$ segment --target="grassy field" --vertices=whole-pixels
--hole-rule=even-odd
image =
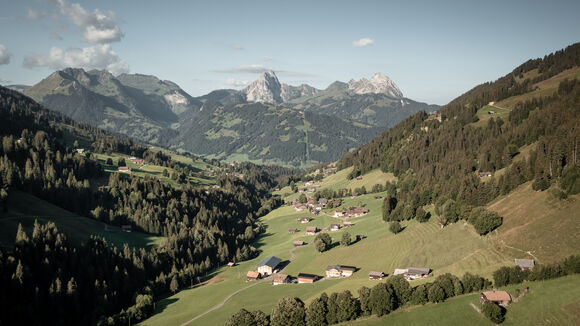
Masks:
[[[580,274],[542,282],[527,282],[523,284],[509,286],[503,289],[514,295],[517,289],[530,288],[530,292],[519,301],[508,305],[505,322],[501,325],[578,325],[580,321],[580,299],[577,294],[580,290]],[[344,323],[339,325],[373,326],[378,325],[492,325],[495,324],[474,310],[470,305],[472,303],[479,307],[479,292],[449,299],[445,302],[437,304],[428,304],[424,306],[418,306],[406,307],[382,318],[370,317],[352,322]]]
[[[473,126],[480,127],[485,127],[491,118],[499,118],[507,122],[508,120],[510,110],[498,106],[492,105],[486,105],[477,111],[477,115],[480,120],[474,123],[473,122]],[[494,112],[494,114],[489,114],[489,112]]]
[[[60,208],[34,196],[18,191],[11,191],[8,200],[8,212],[4,213],[0,213],[0,245],[9,247],[13,246],[18,224],[21,223],[27,232],[32,232],[35,219],[40,223],[45,223],[50,221],[54,222],[59,230],[65,233],[70,240],[77,244],[87,240],[91,235],[95,235],[103,237],[109,242],[120,248],[126,243],[133,247],[143,247],[158,246],[164,241],[164,237],[154,236],[138,232],[123,232],[117,227],[111,227],[112,231],[105,231],[105,227],[103,223],[94,220],[86,217],[80,216]]]
[[[325,292],[330,293],[348,289],[355,293],[362,285],[373,286],[377,282],[368,280],[368,271],[376,270],[391,274],[395,268],[412,266],[433,268],[435,275],[449,272],[458,275],[471,271],[490,277],[493,270],[501,266],[512,264],[512,257],[503,254],[497,250],[492,237],[479,237],[470,225],[461,222],[442,229],[433,221],[421,224],[413,221],[403,223],[404,231],[396,236],[388,231],[387,224],[382,221],[380,208],[383,200],[373,198],[378,194],[369,194],[364,196],[344,199],[343,207],[363,205],[371,210],[367,216],[350,219],[356,225],[336,232],[329,232],[336,246],[324,253],[318,253],[311,244],[294,250],[295,257],[283,271],[293,277],[302,272],[323,276],[326,266],[336,264],[353,265],[360,268],[353,276],[345,279],[325,280],[310,284],[272,286],[268,283],[258,284],[235,295],[221,308],[195,321],[190,325],[219,325],[240,308],[259,309],[269,312],[278,299],[285,296],[296,296],[307,302]],[[291,206],[284,206],[261,218],[268,228],[255,245],[261,252],[259,257],[231,268],[223,267],[207,277],[213,278],[210,284],[183,291],[158,303],[157,314],[145,321],[142,325],[177,325],[187,321],[216,305],[231,293],[248,285],[245,279],[246,271],[255,269],[255,265],[263,258],[272,255],[278,256],[283,260],[289,260],[293,240],[302,240],[310,244],[315,236],[305,236],[305,226],[314,225],[321,229],[327,228],[332,223],[340,223],[341,220],[325,215],[313,216],[314,220],[307,224],[298,223],[299,217],[312,216],[307,212],[295,212]],[[363,234],[366,238],[348,247],[339,246],[338,241],[346,230],[352,235]],[[359,182],[375,183],[377,179],[365,176]],[[297,234],[288,234],[288,228],[299,228]],[[322,181],[326,186],[329,178],[339,179],[334,175]]]

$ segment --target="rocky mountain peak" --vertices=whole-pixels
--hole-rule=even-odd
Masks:
[[[282,93],[282,86],[279,81],[274,71],[270,70],[265,72],[255,81],[241,91],[246,94],[246,98],[248,102],[278,103],[282,103],[281,91]]]
[[[385,94],[392,97],[398,98],[402,98],[403,94],[396,84],[387,76],[385,76],[378,72],[369,79],[363,78],[358,81],[351,79],[348,84],[350,90],[357,94],[365,94],[370,93]]]

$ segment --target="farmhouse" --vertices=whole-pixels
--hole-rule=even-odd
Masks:
[[[337,207],[341,205],[342,204],[342,200],[340,199],[334,199],[332,202],[332,206],[335,207]]]
[[[314,206],[316,202],[314,198],[311,197],[307,199],[307,202],[308,206],[312,207]]]
[[[281,263],[281,259],[277,257],[274,256],[268,257],[263,260],[257,265],[257,271],[263,275],[269,275],[275,272],[277,266]]]
[[[300,223],[307,223],[311,221],[311,219],[307,217],[300,218]]]
[[[131,174],[131,168],[126,166],[122,166],[118,167],[118,172]]]
[[[289,228],[288,231],[288,233],[293,234],[297,232],[297,229],[295,228]]]
[[[332,224],[329,226],[329,230],[332,231],[338,231],[340,229],[340,225],[338,224]]]
[[[275,285],[283,284],[291,282],[290,281],[290,279],[288,275],[279,273],[277,273],[272,275],[272,284]]]
[[[369,280],[382,280],[384,276],[384,273],[382,272],[372,271],[370,272],[369,273]]]
[[[228,262],[227,266],[230,267],[234,267],[235,265],[235,263],[233,262]]]
[[[354,225],[354,223],[345,221],[343,224],[343,227],[350,227]]]
[[[260,273],[259,273],[255,271],[248,271],[247,274],[247,281],[253,281],[257,280],[262,277],[261,276]]]
[[[508,292],[504,291],[489,291],[481,293],[480,298],[480,302],[483,303],[486,301],[489,301],[495,303],[499,305],[504,306],[508,305],[511,300],[512,300],[511,296]]]
[[[348,277],[352,275],[356,270],[356,267],[350,266],[336,265],[332,265],[334,266],[328,266],[326,269],[326,277]]]
[[[318,231],[317,227],[313,226],[310,226],[306,228],[306,235],[315,235]]]
[[[298,276],[298,283],[311,283],[315,282],[318,278],[318,276],[313,274],[299,273]]]
[[[296,240],[297,241],[293,241],[294,248],[295,247],[303,246],[305,243],[304,241]]]
[[[369,209],[365,208],[352,208],[354,209],[350,209],[346,214],[347,219],[348,218],[353,217],[358,217],[363,216],[369,213]]]
[[[423,278],[426,277],[430,275],[431,269],[427,268],[423,268],[409,267],[410,268],[402,269],[395,269],[393,275],[403,275],[407,281]]]
[[[294,205],[294,209],[297,211],[302,211],[308,208],[307,207],[307,206],[303,204],[298,203]]]
[[[530,270],[534,268],[535,264],[534,260],[528,259],[515,259],[515,265],[519,267],[520,267],[521,270]]]
[[[328,203],[328,199],[324,198],[320,198],[318,202],[319,205],[322,205],[322,207],[326,207],[327,203]]]
[[[334,217],[343,217],[345,215],[345,211],[341,210],[336,210],[333,216]]]

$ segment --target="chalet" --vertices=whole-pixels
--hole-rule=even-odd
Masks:
[[[332,224],[329,226],[329,230],[332,231],[338,231],[340,229],[340,225],[338,224]]]
[[[296,240],[297,241],[293,241],[294,248],[295,247],[303,246],[305,243],[304,241]]]
[[[130,225],[122,225],[121,228],[122,231],[125,232],[131,232],[132,230],[132,226]]]
[[[341,210],[335,210],[335,212],[333,216],[334,217],[343,217],[345,215],[345,211]]]
[[[314,207],[314,208],[316,211],[320,211],[325,207],[321,204],[316,204]]]
[[[299,273],[297,279],[298,279],[298,283],[314,283],[318,278],[318,276],[313,274]]]
[[[354,225],[354,223],[345,221],[343,224],[343,227],[350,227]]]
[[[418,279],[426,277],[430,275],[431,269],[429,268],[424,268],[408,267],[410,268],[402,269],[395,269],[393,275],[403,275],[407,281]]]
[[[272,275],[272,284],[274,285],[285,284],[290,282],[290,278],[288,275],[279,273],[277,273]]]
[[[309,223],[311,220],[312,219],[308,217],[304,217],[299,219],[300,223]]]
[[[136,159],[131,161],[135,164],[141,165],[144,165],[144,160],[142,159]]]
[[[342,202],[341,199],[334,199],[332,202],[332,206],[335,207],[336,207],[340,206]]]
[[[384,273],[382,272],[372,271],[370,272],[369,273],[369,280],[382,280],[384,276]]]
[[[233,262],[228,262],[227,266],[230,267],[234,267],[235,265],[235,263]]]
[[[480,303],[484,303],[485,301],[489,301],[495,303],[499,305],[504,306],[508,305],[511,300],[512,300],[511,296],[508,292],[504,291],[489,291],[485,292],[482,292],[480,296]]]
[[[295,210],[298,211],[302,211],[308,208],[307,207],[307,206],[303,204],[295,204],[294,207]]]
[[[253,271],[248,271],[247,274],[247,281],[255,281],[261,278],[261,274],[259,272]]]
[[[328,203],[328,199],[324,198],[320,198],[318,201],[318,204],[321,205],[323,206],[321,207],[326,207],[327,203]]]
[[[276,267],[281,263],[281,259],[277,257],[273,256],[263,259],[257,266],[257,271],[263,275],[268,275],[272,274],[276,271]]]
[[[317,227],[313,226],[310,226],[306,228],[306,235],[315,235],[318,231]]]
[[[365,208],[357,208],[359,207],[351,209],[347,212],[346,211],[346,216],[347,218],[354,217],[360,217],[365,215],[369,213],[369,209]]]
[[[276,186],[275,191],[280,191],[280,189],[281,188],[277,187]]]
[[[491,177],[492,175],[492,173],[490,172],[479,172],[479,178],[484,178]]]
[[[515,265],[519,267],[520,267],[521,270],[530,270],[534,268],[535,264],[534,260],[528,259],[515,259]]]
[[[315,199],[311,197],[312,198],[308,198],[307,201],[308,206],[312,207],[312,205],[313,207],[316,203]]]
[[[126,166],[122,166],[118,167],[118,172],[131,174],[131,168]]]
[[[298,230],[295,228],[289,228],[288,231],[288,233],[293,234],[297,232]]]
[[[328,266],[326,269],[326,277],[348,277],[352,275],[356,270],[356,267],[350,266],[336,265],[332,265],[334,266]]]

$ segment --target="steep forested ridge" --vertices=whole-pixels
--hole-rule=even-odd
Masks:
[[[134,229],[157,235],[164,235],[168,239],[159,248],[137,249],[126,246],[122,251],[106,243],[105,239],[94,237],[80,245],[74,245],[51,223],[45,225],[35,224],[31,233],[19,228],[13,248],[0,248],[0,324],[124,324],[140,320],[150,313],[155,298],[196,282],[206,271],[230,260],[241,260],[254,256],[257,252],[250,244],[263,229],[256,221],[260,207],[276,207],[280,202],[266,197],[264,185],[256,186],[231,176],[223,176],[218,179],[219,189],[196,189],[187,184],[177,189],[150,178],[122,177],[112,173],[106,186],[95,189],[90,187],[91,179],[104,175],[101,166],[89,155],[81,155],[60,142],[61,135],[69,120],[61,115],[47,110],[26,97],[5,88],[0,88],[0,134],[2,141],[0,152],[0,182],[2,208],[7,209],[5,200],[14,189],[38,196],[56,205],[109,224],[132,224]],[[109,149],[143,153],[147,158],[147,149],[128,140],[119,139],[83,124],[75,124],[72,131],[94,135],[94,149]],[[256,180],[270,180],[254,171]],[[168,160],[153,154],[150,159]]]
[[[413,217],[415,210],[421,205],[436,203],[444,210],[451,211],[441,223],[452,222],[462,215],[467,217],[473,206],[484,205],[499,195],[506,194],[522,183],[532,180],[534,189],[543,190],[559,182],[564,192],[575,193],[574,185],[578,176],[580,129],[580,82],[576,79],[561,81],[554,95],[528,98],[517,103],[506,120],[492,117],[483,125],[478,125],[478,110],[488,103],[535,91],[533,85],[580,64],[580,44],[576,44],[541,59],[531,60],[495,82],[478,86],[442,108],[439,115],[428,115],[421,112],[409,118],[356,151],[345,154],[340,161],[340,167],[354,166],[353,176],[377,168],[392,172],[400,178],[399,187],[402,191],[385,200],[390,203],[385,203],[385,219],[398,219]],[[501,170],[500,174],[485,182],[479,177],[477,172],[495,172]],[[534,144],[534,148],[525,157],[520,154],[523,146]],[[535,76],[527,78],[522,77],[533,70]]]

